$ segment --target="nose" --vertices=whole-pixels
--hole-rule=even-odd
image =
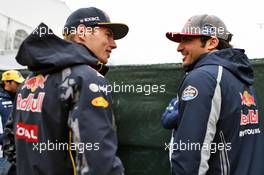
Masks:
[[[182,52],[184,49],[182,42],[180,43],[179,44],[177,48],[177,51],[180,52]]]
[[[112,38],[114,37],[111,37],[110,42],[110,47],[113,49],[117,48],[117,46],[115,40]]]

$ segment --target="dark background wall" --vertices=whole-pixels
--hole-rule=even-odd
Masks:
[[[180,65],[178,64],[164,64],[160,65],[130,66],[119,66],[111,67],[110,71],[107,76],[107,78],[112,86],[117,85],[123,85],[123,92],[117,92],[119,88],[113,89],[114,113],[116,118],[118,138],[119,138],[119,154],[124,164],[126,171],[126,175],[163,175],[170,174],[170,171],[168,157],[168,150],[165,150],[165,142],[168,143],[170,139],[171,131],[163,129],[160,122],[161,115],[171,98],[176,96],[177,88],[184,73]],[[255,78],[256,79],[255,86],[257,92],[260,111],[261,123],[263,123],[264,100],[264,60],[251,60],[254,66]],[[261,155],[254,161],[260,162],[264,154],[262,150],[259,155]],[[145,92],[139,88],[133,90],[131,85],[138,87],[145,86]],[[151,94],[148,90],[149,84],[152,87]],[[125,88],[124,85],[130,85],[130,91],[128,91],[129,88]],[[256,144],[256,149],[261,149],[257,146]],[[162,89],[165,85],[165,91]],[[159,87],[158,89],[154,87]]]

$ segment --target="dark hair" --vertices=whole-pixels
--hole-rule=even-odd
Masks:
[[[234,47],[229,43],[230,42],[223,39],[219,38],[218,37],[219,42],[216,48],[216,49],[220,50],[223,49],[230,48]],[[200,36],[201,44],[202,42],[202,47],[205,47],[206,43],[211,37],[209,36]]]

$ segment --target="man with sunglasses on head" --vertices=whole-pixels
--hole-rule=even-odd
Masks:
[[[120,23],[111,23],[109,18],[105,12],[95,7],[82,8],[75,11],[69,16],[64,27],[64,36],[65,40],[59,38],[43,23],[38,26],[31,35],[24,40],[20,48],[16,57],[18,63],[27,66],[32,73],[29,75],[18,93],[15,108],[12,114],[14,119],[15,131],[16,155],[17,171],[18,175],[41,175],[45,174],[54,175],[120,175],[124,174],[124,168],[120,159],[116,156],[117,148],[117,137],[115,127],[114,119],[112,115],[112,103],[109,90],[101,87],[108,87],[108,83],[104,77],[108,69],[105,65],[107,63],[111,53],[117,46],[115,40],[125,37],[128,32],[128,26]]]
[[[242,49],[233,49],[230,43],[232,35],[227,29],[222,20],[215,16],[206,14],[193,16],[188,20],[181,32],[170,32],[166,33],[166,37],[170,40],[179,43],[177,50],[183,55],[183,66],[186,72],[177,93],[179,101],[178,100],[177,122],[177,127],[174,128],[171,159],[172,175],[263,175],[263,169],[260,165],[260,159],[264,159],[259,154],[263,153],[263,129],[259,117],[258,106],[255,92],[252,86],[254,81],[253,69],[247,57]],[[257,144],[262,145],[262,149],[256,147]]]

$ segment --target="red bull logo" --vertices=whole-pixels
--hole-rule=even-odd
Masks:
[[[259,120],[258,110],[248,110],[248,114],[244,114],[242,110],[241,112],[241,116],[240,125],[256,124],[258,124]]]
[[[254,105],[256,105],[255,102],[254,97],[251,95],[250,95],[248,91],[244,91],[242,95],[240,92],[241,99],[242,101],[242,105],[245,105],[249,107],[252,105],[256,106]]]
[[[45,93],[39,93],[37,98],[34,98],[34,94],[30,93],[26,98],[22,98],[22,95],[19,93],[17,97],[16,108],[18,110],[26,111],[37,112],[41,112],[42,110],[43,98],[44,100]]]
[[[40,74],[40,75],[35,76],[30,78],[31,79],[27,79],[22,87],[22,89],[26,88],[31,90],[31,92],[35,92],[37,88],[42,88],[42,89],[44,88],[44,84],[48,76],[47,74],[44,78],[44,76]]]

